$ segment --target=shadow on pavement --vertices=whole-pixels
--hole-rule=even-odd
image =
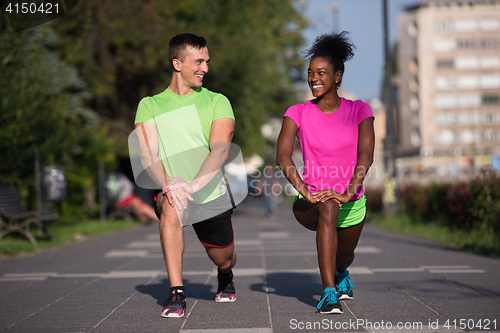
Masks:
[[[157,283],[146,285],[138,285],[135,287],[138,292],[152,296],[153,298],[157,300],[157,304],[163,306],[165,301],[167,300],[170,287],[169,280],[164,278],[161,283]],[[206,290],[211,290],[212,286],[211,284],[206,285],[199,283],[190,283],[189,280],[184,279],[183,282],[186,290],[186,294],[187,298],[196,299],[215,300],[215,293],[207,293]]]
[[[316,282],[320,279],[317,274],[291,273],[271,273],[267,275],[269,293],[280,296],[296,298],[299,301],[305,304],[315,307],[317,306],[319,298],[323,290],[321,282]],[[257,283],[250,286],[251,291],[265,292],[265,283]],[[318,296],[315,299],[314,296]]]

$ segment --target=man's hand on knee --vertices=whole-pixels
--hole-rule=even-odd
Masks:
[[[169,193],[171,193],[172,201],[173,199],[174,204],[178,211],[181,211],[187,208],[188,203],[187,202],[188,199],[193,200],[189,195],[183,188],[179,188],[175,190],[170,190]]]
[[[162,191],[163,194],[167,199],[168,204],[172,207],[174,207],[174,200],[173,200],[171,191],[169,190],[165,187]]]
[[[162,189],[163,197],[166,197],[167,202],[171,207],[175,207],[178,211],[181,211],[187,208],[187,200],[193,201],[192,197],[182,188],[178,188],[174,190],[170,189],[166,187]]]

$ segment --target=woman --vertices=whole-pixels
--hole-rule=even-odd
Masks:
[[[276,164],[280,166],[289,181],[298,192],[293,207],[293,211],[298,222],[308,229],[316,232],[316,238],[319,266],[324,290],[317,308],[320,314],[343,313],[339,299],[353,299],[353,284],[349,276],[348,268],[354,260],[354,251],[358,242],[366,214],[365,198],[362,183],[373,160],[374,143],[373,114],[369,105],[361,101],[352,101],[339,97],[337,90],[341,84],[344,71],[344,62],[352,58],[354,45],[347,37],[347,32],[338,34],[324,35],[318,37],[310,49],[305,52],[305,56],[310,59],[308,71],[308,83],[315,99],[292,106],[285,113],[278,141]],[[291,157],[293,152],[295,135],[298,138],[304,160],[303,180],[300,176]]]

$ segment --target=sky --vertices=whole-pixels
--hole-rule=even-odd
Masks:
[[[304,32],[304,37],[306,41],[305,49],[310,47],[318,35],[332,32],[334,27],[334,16],[332,8],[334,3],[338,5],[338,12],[336,16],[339,21],[336,25],[340,31],[349,31],[350,40],[358,47],[354,50],[354,57],[345,64],[345,70],[342,85],[343,90],[354,94],[360,99],[367,101],[380,96],[384,67],[383,4],[383,0],[308,0],[305,8],[301,10],[304,16],[310,21],[310,25]],[[417,4],[420,0],[387,0],[389,19],[389,37],[392,45],[397,40],[397,16],[409,5]]]

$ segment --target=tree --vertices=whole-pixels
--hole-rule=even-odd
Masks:
[[[3,26],[0,35],[0,66],[2,74],[0,78],[0,128],[0,155],[2,159],[0,166],[0,182],[13,185],[24,194],[29,191],[32,199],[34,195],[34,152],[39,151],[43,164],[61,164],[66,168],[71,190],[69,200],[81,205],[81,193],[92,180],[91,174],[84,172],[84,168],[88,167],[99,158],[104,160],[109,152],[109,143],[102,141],[100,147],[92,147],[92,143],[99,135],[97,128],[99,124],[99,117],[94,111],[86,107],[84,101],[91,96],[85,89],[85,84],[74,66],[62,62],[56,50],[59,42],[57,33],[48,24],[17,33],[10,33]],[[84,155],[87,160],[83,163],[77,163]]]
[[[204,36],[207,40],[212,59],[209,73],[205,77],[204,86],[211,90],[223,93],[231,100],[236,118],[236,127],[234,141],[242,147],[244,155],[264,150],[265,142],[260,133],[260,128],[270,115],[282,115],[288,106],[296,102],[296,93],[293,83],[301,77],[303,61],[298,52],[302,42],[301,33],[306,24],[305,19],[296,11],[292,0],[217,0],[151,1],[130,0],[122,1],[118,7],[114,1],[87,0],[54,22],[63,40],[60,49],[65,59],[78,67],[94,96],[89,105],[102,115],[113,120],[112,135],[119,135],[121,141],[126,141],[126,136],[131,131],[138,102],[142,97],[159,93],[165,89],[170,79],[168,57],[168,40],[178,33],[189,32]]]

